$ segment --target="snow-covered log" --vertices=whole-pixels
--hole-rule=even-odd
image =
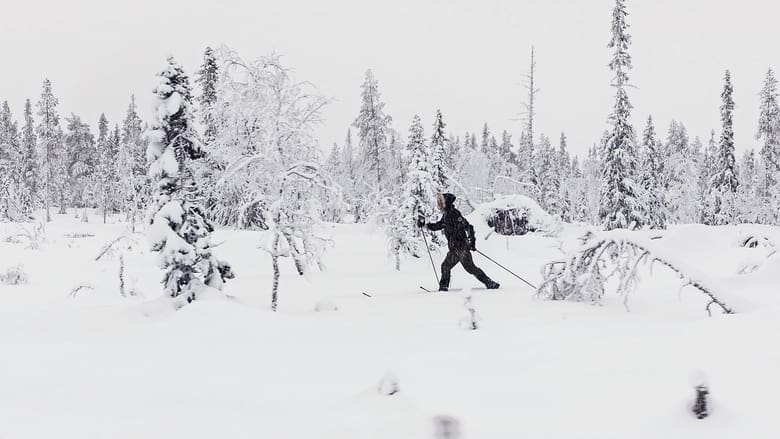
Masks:
[[[543,267],[543,280],[538,289],[538,295],[551,300],[567,300],[599,302],[604,294],[606,282],[616,276],[618,283],[615,291],[624,296],[624,303],[627,309],[628,295],[635,287],[638,280],[638,269],[644,264],[657,262],[677,273],[684,282],[683,286],[691,286],[710,298],[706,308],[709,314],[713,304],[729,315],[734,312],[715,292],[711,286],[707,285],[702,274],[695,273],[694,269],[685,266],[683,262],[674,260],[673,256],[663,252],[651,240],[622,229],[594,234],[590,233],[584,237],[582,246],[567,256],[564,260],[550,262]]]

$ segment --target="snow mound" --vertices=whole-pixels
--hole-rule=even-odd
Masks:
[[[498,196],[494,201],[478,205],[469,216],[480,221],[498,233],[504,235],[523,235],[529,232],[539,232],[546,236],[553,236],[558,234],[562,227],[560,219],[553,216],[546,212],[532,199],[523,195],[510,195],[506,196]]]

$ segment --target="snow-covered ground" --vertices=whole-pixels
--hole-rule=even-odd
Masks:
[[[25,237],[9,243],[4,239],[19,232],[20,225],[0,224],[0,273],[21,263],[30,278],[27,285],[0,285],[0,438],[319,438],[432,438],[436,415],[458,418],[463,438],[777,438],[780,397],[779,298],[780,257],[766,247],[742,248],[738,244],[745,235],[759,232],[780,246],[779,228],[679,226],[663,234],[657,245],[708,276],[733,302],[737,315],[707,317],[706,302],[695,289],[679,289],[679,281],[662,266],[646,273],[626,312],[621,296],[608,295],[603,306],[539,300],[529,287],[476,254],[474,261],[504,286],[497,292],[467,290],[479,285],[460,268],[453,270],[453,285],[466,291],[426,294],[417,287],[436,285],[428,259],[406,260],[397,273],[387,255],[384,234],[366,225],[329,225],[334,242],[326,257],[327,271],[298,277],[289,261],[284,261],[279,312],[270,313],[271,259],[258,248],[259,232],[221,231],[215,234],[219,257],[231,262],[238,277],[226,285],[227,299],[205,299],[171,312],[158,300],[160,275],[143,241],[125,254],[126,288],[140,295],[124,298],[119,295],[118,253],[94,261],[102,246],[124,232],[126,224],[81,223],[69,214],[46,226],[46,240],[38,250],[27,249]],[[530,236],[508,238],[492,235],[477,246],[536,285],[541,265],[573,247],[581,230],[567,225],[561,238]],[[706,375],[714,405],[710,418],[698,421],[687,410],[694,396],[690,377],[699,371]],[[460,323],[468,314],[463,302],[470,293],[481,323],[477,331],[462,330]],[[387,397],[376,390],[387,374],[397,377],[401,392]],[[74,294],[70,292],[80,285],[92,286]]]

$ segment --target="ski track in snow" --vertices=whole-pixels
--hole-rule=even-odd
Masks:
[[[433,416],[446,415],[459,419],[465,438],[776,438],[780,398],[777,279],[780,274],[780,256],[763,257],[765,249],[739,248],[738,241],[747,233],[762,233],[780,244],[779,228],[751,226],[723,227],[675,226],[653,243],[708,276],[734,303],[737,315],[706,317],[706,299],[689,287],[678,292],[680,281],[660,265],[645,273],[626,313],[621,298],[608,292],[603,306],[539,300],[527,286],[477,254],[474,261],[503,285],[500,291],[472,290],[480,285],[460,268],[453,270],[453,287],[462,291],[426,293],[418,288],[435,286],[428,258],[404,260],[398,273],[387,255],[383,234],[366,225],[329,225],[334,242],[326,257],[327,271],[299,278],[289,260],[284,260],[278,313],[270,312],[271,263],[268,254],[258,248],[261,232],[217,231],[217,256],[231,263],[238,277],[226,285],[227,299],[207,298],[174,311],[161,299],[160,272],[144,246],[125,255],[127,286],[144,296],[119,297],[117,254],[94,261],[102,246],[124,231],[126,224],[79,223],[72,215],[59,215],[46,228],[47,240],[38,251],[0,240],[0,272],[21,263],[31,279],[27,285],[0,285],[0,438],[357,438],[431,438]],[[534,236],[508,238],[492,235],[477,248],[537,285],[542,263],[562,257],[559,239]],[[698,421],[687,410],[694,397],[691,376],[700,369],[706,376],[714,405],[709,418]],[[469,294],[481,319],[478,331],[461,330],[459,322],[469,314],[463,304]],[[400,392],[390,397],[378,394],[378,383],[389,371],[398,377]],[[582,228],[567,225],[562,235],[563,249],[572,249]],[[15,233],[17,225],[1,224],[0,238]],[[746,264],[759,265],[751,274],[737,274]],[[95,237],[67,238],[70,233],[91,233]],[[81,284],[95,288],[69,296]],[[324,300],[323,312],[313,311]]]

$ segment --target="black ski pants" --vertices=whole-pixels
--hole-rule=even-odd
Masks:
[[[481,282],[486,285],[493,282],[483,271],[475,265],[471,253],[468,249],[450,249],[441,265],[441,271],[440,288],[448,288],[450,281],[452,268],[461,263],[463,267],[467,272],[475,277]]]

